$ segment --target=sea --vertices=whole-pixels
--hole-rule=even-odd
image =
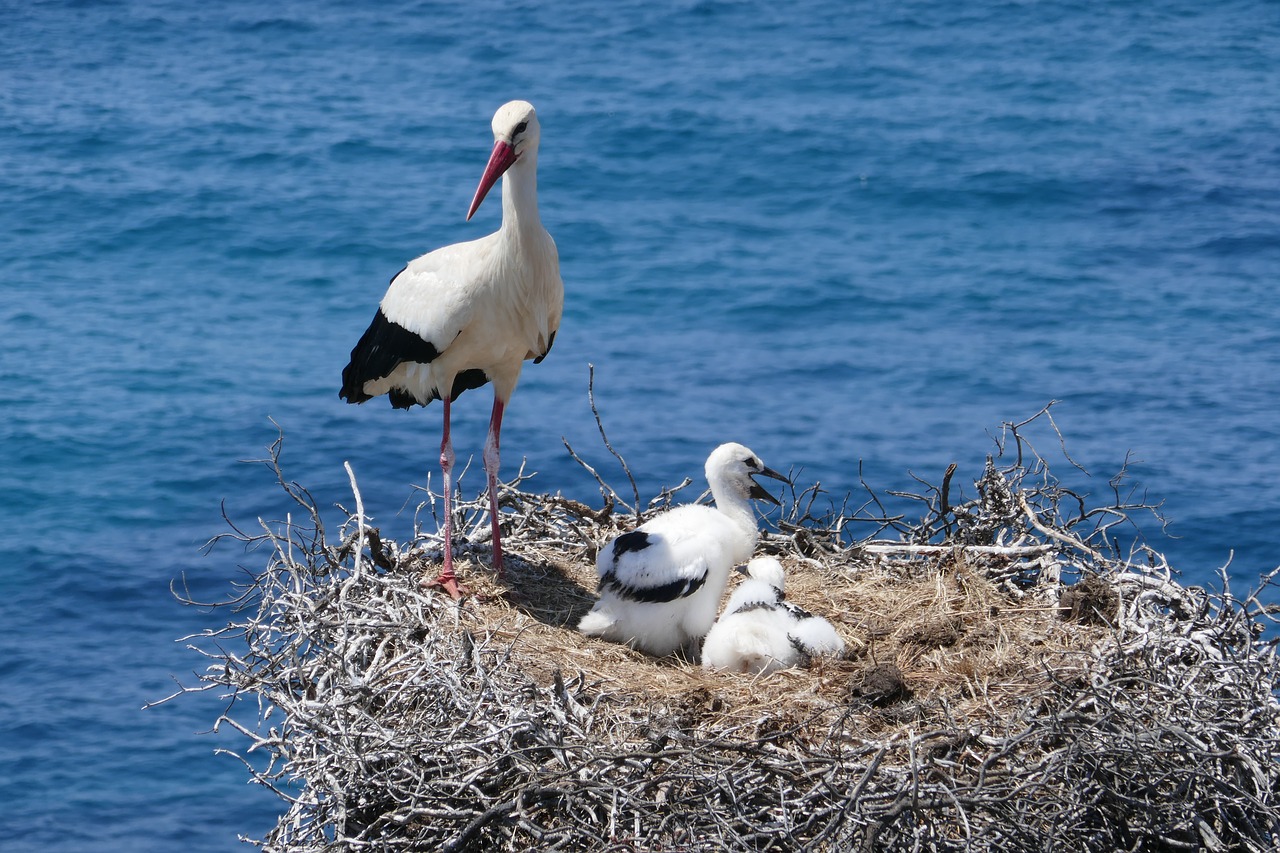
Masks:
[[[533,101],[541,120],[539,210],[559,249],[566,294],[564,322],[549,358],[526,369],[503,426],[504,475],[525,469],[523,488],[601,502],[598,484],[579,458],[627,498],[633,491],[595,419],[646,499],[690,476],[699,490],[704,457],[721,441],[739,441],[831,503],[926,490],[955,462],[954,497],[968,495],[1009,428],[1051,408],[1019,432],[1087,505],[1150,504],[1111,534],[1160,550],[1185,583],[1247,591],[1280,560],[1280,5],[1268,2],[942,2],[938,0],[432,2],[38,0],[0,3],[0,491],[5,529],[0,589],[0,847],[6,851],[234,851],[268,832],[285,806],[231,755],[249,744],[217,722],[228,702],[209,692],[146,707],[196,681],[208,662],[182,638],[226,623],[225,610],[178,603],[174,589],[201,603],[228,599],[269,555],[211,538],[295,511],[263,460],[278,439],[284,476],[309,490],[327,514],[353,502],[344,462],[356,473],[366,510],[387,536],[411,537],[426,488],[438,488],[439,405],[407,412],[339,400],[339,374],[393,274],[419,253],[495,230],[502,210],[492,197],[469,223],[464,217],[492,144],[490,116],[507,99]],[[455,404],[453,438],[474,495],[492,395],[477,389]]]

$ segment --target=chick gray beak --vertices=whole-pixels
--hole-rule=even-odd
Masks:
[[[790,480],[786,476],[766,467],[761,470],[750,475],[752,479],[752,487],[748,495],[753,499],[764,500],[776,505],[780,505],[780,501],[768,492],[758,483],[753,479],[758,474],[790,484]]]

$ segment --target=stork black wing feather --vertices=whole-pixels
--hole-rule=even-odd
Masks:
[[[431,363],[440,353],[430,342],[387,318],[379,308],[370,325],[351,352],[350,362],[342,372],[342,385],[339,396],[350,403],[362,403],[372,398],[363,390],[366,382],[386,377],[400,364],[406,362]],[[467,387],[478,387],[470,383]]]

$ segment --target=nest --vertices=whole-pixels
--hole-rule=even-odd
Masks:
[[[506,572],[500,582],[489,569],[484,499],[459,506],[459,529],[473,532],[456,551],[456,568],[473,592],[460,605],[421,584],[438,573],[442,543],[430,534],[406,543],[386,541],[365,517],[353,475],[355,506],[332,538],[311,495],[280,474],[278,441],[267,461],[302,516],[229,536],[270,549],[265,568],[252,569],[225,625],[188,639],[211,663],[200,683],[181,689],[225,691],[230,707],[218,722],[248,739],[242,757],[250,777],[282,797],[283,816],[259,846],[269,851],[712,850],[1272,850],[1280,841],[1280,667],[1265,629],[1274,616],[1255,594],[1235,597],[1223,572],[1221,592],[1182,587],[1159,554],[1140,548],[1122,557],[1106,546],[1109,530],[1135,509],[1121,500],[1092,511],[1054,481],[1037,456],[1026,464],[1018,426],[1009,425],[1017,458],[1002,467],[989,458],[975,498],[953,503],[950,476],[921,494],[922,520],[908,523],[873,496],[855,510],[814,511],[819,486],[789,496],[783,517],[760,542],[788,568],[788,598],[835,623],[847,643],[846,656],[760,677],[709,672],[682,658],[656,659],[573,630],[595,599],[594,551],[611,537],[672,502],[676,489],[631,507],[601,480],[602,508],[524,490],[524,472],[502,487]],[[852,540],[854,523],[875,525],[874,535]]]

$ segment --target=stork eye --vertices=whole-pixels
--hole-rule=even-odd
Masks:
[[[514,134],[519,134],[524,132],[527,128],[527,122],[520,122],[514,129]]]

